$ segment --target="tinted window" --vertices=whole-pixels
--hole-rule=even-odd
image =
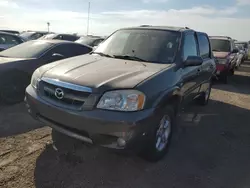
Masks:
[[[22,41],[18,38],[11,35],[0,34],[0,44],[6,44],[10,45],[8,44],[15,45],[22,43],[20,42]]]
[[[210,40],[212,51],[223,52],[230,52],[231,50],[231,44],[229,40],[221,39],[210,39]]]
[[[209,58],[210,56],[210,50],[209,41],[206,35],[202,34],[199,34],[198,37],[199,48],[200,52],[200,56],[203,58]]]
[[[25,32],[19,35],[21,36],[21,37],[26,39],[30,38],[34,33],[35,35],[35,32]]]
[[[145,61],[156,63],[172,63],[175,57],[178,47],[180,39],[180,33],[173,31],[154,30],[138,29],[129,29],[125,30],[120,30],[116,32],[98,46],[95,52],[97,52],[119,57],[124,56],[136,57],[141,59]]]
[[[78,39],[78,37],[76,36],[68,35],[64,35],[63,38],[63,40],[74,41]]]
[[[0,56],[4,56],[16,58],[34,58],[38,57],[43,54],[43,53],[54,45],[54,44],[44,41],[30,41],[26,42],[8,49],[0,53]]]
[[[197,46],[196,41],[194,35],[195,34],[189,34],[185,36],[183,50],[183,58],[184,62],[186,60],[188,56],[196,56],[198,55],[197,50]]]
[[[97,46],[104,40],[102,39],[98,39],[94,41],[93,46]]]
[[[61,54],[66,57],[66,58],[75,56],[84,54],[89,53],[92,49],[89,48],[78,44],[70,44],[64,43],[66,44],[61,44],[57,46],[56,46],[47,53],[46,52],[46,56],[50,56],[54,54],[55,53]]]

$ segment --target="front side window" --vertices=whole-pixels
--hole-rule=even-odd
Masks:
[[[119,30],[112,35],[97,47],[95,51],[96,53],[100,53],[107,54],[114,57],[114,58],[118,58],[131,57],[131,61],[134,56],[134,60],[140,60],[148,62],[159,63],[172,63],[175,57],[175,55],[178,49],[180,38],[180,32],[162,30],[136,29],[125,29],[123,30]]]
[[[48,43],[50,42],[39,40],[41,41],[29,41],[13,47],[1,52],[0,55],[1,56],[16,58],[36,58],[43,54],[43,53],[54,45],[53,43]]]
[[[188,57],[189,56],[196,56],[198,55],[197,48],[196,40],[194,36],[194,34],[187,34],[185,37],[184,41],[183,52],[183,60],[185,61]]]
[[[199,34],[198,36],[198,40],[200,52],[200,56],[205,59],[210,57],[210,48],[209,41],[206,35],[202,34]]]
[[[221,52],[230,52],[231,50],[231,44],[229,40],[223,39],[210,39],[210,40],[212,51]]]

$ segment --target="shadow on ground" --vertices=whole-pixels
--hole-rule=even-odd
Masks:
[[[242,94],[246,94],[250,95],[250,61],[246,62],[244,62],[235,73],[233,76],[229,77],[228,84],[220,84],[220,82],[219,81],[215,81],[213,87],[213,88],[230,92],[238,93]]]
[[[0,109],[0,138],[4,137],[13,136],[31,131],[32,130],[42,127],[42,124],[39,123],[31,118],[27,111],[26,107],[25,107],[24,103],[20,103],[20,104],[8,106],[1,106]]]
[[[103,149],[83,147],[74,154],[65,156],[57,154],[50,144],[36,160],[35,179],[36,188],[56,187],[60,188],[65,187],[69,188],[78,187],[90,188],[97,187],[117,188],[138,187],[148,188],[151,187],[200,188],[245,188],[250,182],[250,164],[249,160],[250,152],[250,111],[245,109],[220,102],[211,100],[209,105],[205,108],[196,106],[192,106],[182,114],[180,123],[184,128],[185,132],[180,133],[180,140],[174,143],[165,159],[155,164],[145,162],[141,159],[134,156],[121,156],[107,151]]]

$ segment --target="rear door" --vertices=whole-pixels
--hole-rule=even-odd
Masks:
[[[204,33],[197,33],[197,37],[199,46],[199,54],[202,58],[203,59],[203,63],[201,66],[201,70],[199,79],[200,79],[199,81],[201,85],[209,81],[212,75],[215,68],[215,63],[213,58],[210,44],[208,36]]]

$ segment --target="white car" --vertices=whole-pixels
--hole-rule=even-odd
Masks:
[[[245,51],[243,46],[241,45],[236,45],[236,47],[239,51],[237,54],[236,68],[238,68],[244,60],[245,55]]]

